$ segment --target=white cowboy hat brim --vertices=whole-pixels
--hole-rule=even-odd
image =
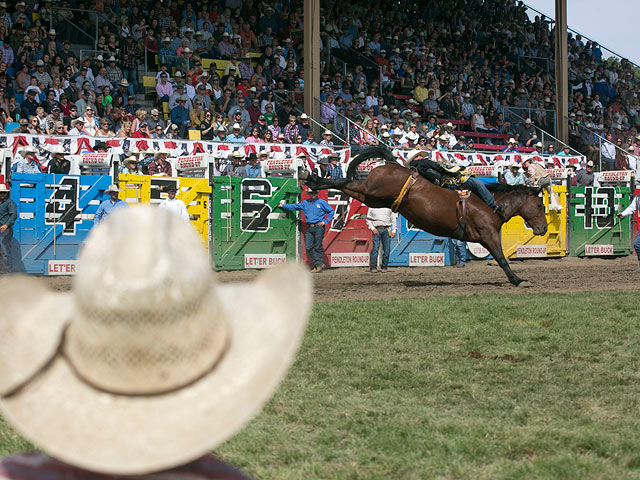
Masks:
[[[88,470],[113,474],[133,475],[162,470],[186,463],[205,454],[243,428],[271,396],[286,373],[301,341],[311,307],[312,290],[310,278],[298,264],[287,264],[264,272],[256,282],[241,284],[218,284],[208,297],[214,306],[223,308],[230,335],[227,350],[209,373],[186,387],[162,395],[140,396],[115,395],[98,390],[81,380],[63,357],[58,355],[49,367],[26,385],[18,394],[0,399],[0,407],[4,416],[28,439],[56,458]],[[65,323],[77,313],[70,293],[54,293],[56,311],[66,312]],[[61,322],[55,324],[43,343],[51,350],[53,343],[51,339],[61,337]],[[50,321],[52,316],[42,314],[37,317],[47,321],[36,322],[39,329]],[[29,325],[23,337],[30,340],[36,325]],[[24,306],[24,294],[14,296]]]
[[[429,151],[423,150],[411,150],[407,156],[405,164],[406,165],[410,164],[417,156],[429,157],[430,153]]]

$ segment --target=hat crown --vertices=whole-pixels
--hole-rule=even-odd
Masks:
[[[149,394],[169,391],[191,382],[206,373],[221,355],[226,342],[226,324],[209,292],[214,281],[202,243],[194,230],[175,214],[163,209],[147,207],[119,209],[94,229],[79,257],[80,269],[74,283],[74,302],[78,312],[69,326],[66,353],[77,372],[92,385],[111,392],[130,394]]]

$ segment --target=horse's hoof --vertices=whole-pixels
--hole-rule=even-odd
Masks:
[[[529,286],[529,282],[525,280],[521,279],[519,279],[515,282],[512,282],[514,286],[521,288],[525,288],[525,287]]]

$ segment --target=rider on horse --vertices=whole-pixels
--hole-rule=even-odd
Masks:
[[[451,161],[441,164],[424,157],[414,160],[421,152],[411,158],[413,166],[416,167],[419,174],[434,184],[449,189],[467,189],[473,192],[485,202],[498,215],[503,216],[503,209],[501,205],[497,205],[493,196],[484,183],[472,176],[472,174],[463,168],[454,161]]]

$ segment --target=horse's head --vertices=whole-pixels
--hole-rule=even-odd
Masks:
[[[540,194],[541,192],[541,188],[529,188],[527,194],[519,208],[517,213],[524,219],[527,226],[532,229],[535,235],[545,235],[547,232],[547,223],[543,198]]]

